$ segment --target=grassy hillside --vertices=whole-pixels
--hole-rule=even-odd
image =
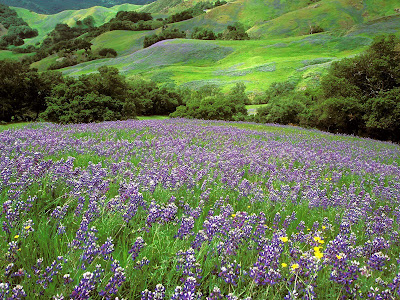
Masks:
[[[47,14],[53,14],[68,10],[84,9],[89,8],[95,6],[99,6],[110,7],[127,3],[137,5],[142,5],[146,3],[152,2],[152,0],[70,0],[66,1],[60,0],[2,0],[1,2],[7,5],[25,8],[34,11],[38,13]]]
[[[311,25],[320,25],[325,31],[342,30],[350,30],[354,25],[358,25],[381,17],[394,14],[394,9],[400,6],[398,1],[365,1],[361,4],[359,1],[347,0],[342,0],[338,1],[322,1],[298,10],[286,13],[275,19],[261,22],[250,29],[248,33],[253,37],[258,38],[264,38],[288,36],[307,34]]]
[[[107,22],[116,15],[118,11],[134,10],[140,7],[139,5],[123,4],[124,5],[119,5],[109,8],[97,6],[86,9],[76,10],[69,10],[51,15],[40,14],[27,10],[28,9],[14,7],[20,17],[22,17],[28,24],[31,28],[37,29],[39,33],[38,37],[32,39],[26,40],[27,44],[34,44],[43,40],[47,34],[53,30],[58,23],[65,23],[71,26],[75,25],[76,21],[81,20],[89,16],[93,17],[95,21],[95,25],[98,26]]]
[[[143,41],[145,36],[152,32],[146,31],[137,31],[119,30],[113,31],[107,32],[99,36],[92,40],[92,50],[96,50],[102,48],[112,48],[116,50],[119,55],[124,55],[129,54],[142,49],[143,47]]]
[[[353,0],[324,0],[313,3],[308,0],[289,1],[263,0],[236,0],[210,10],[203,14],[192,19],[168,25],[170,27],[186,31],[189,36],[195,26],[201,26],[211,29],[215,32],[221,32],[230,24],[239,21],[245,25],[250,36],[256,40],[244,41],[214,41],[180,40],[160,42],[147,49],[142,49],[144,37],[155,31],[145,31],[139,32],[118,30],[105,33],[92,40],[92,50],[103,48],[114,48],[118,54],[117,58],[92,61],[65,69],[63,73],[76,76],[97,71],[98,67],[104,65],[115,66],[128,76],[140,75],[161,83],[184,85],[195,89],[209,83],[216,84],[227,88],[237,82],[244,82],[249,90],[258,91],[263,90],[273,82],[286,80],[290,78],[298,82],[298,88],[318,83],[319,79],[332,61],[357,54],[370,44],[377,34],[398,33],[400,28],[400,15],[394,12],[400,5],[396,0],[378,1],[366,0],[362,2]],[[38,29],[40,36],[27,42],[32,44],[39,41],[59,23],[75,24],[75,22],[88,16],[94,16],[97,26],[113,18],[118,11],[135,9],[141,11],[151,12],[156,16],[178,12],[193,6],[199,0],[159,0],[145,6],[125,5],[115,6],[111,8],[97,7],[74,11],[66,11],[53,15],[40,15],[24,9],[17,9],[19,15],[25,19],[32,28]],[[33,65],[43,71],[58,58],[55,55]],[[318,25],[325,29],[324,33],[308,35],[311,25]]]
[[[160,42],[148,48],[140,50],[131,54],[112,59],[104,59],[100,61],[93,61],[65,69],[63,73],[75,76],[96,71],[98,67],[105,65],[118,67],[127,76],[141,75],[161,83],[184,85],[192,88],[196,88],[210,83],[226,87],[237,82],[244,82],[249,90],[257,91],[263,90],[274,81],[283,81],[291,77],[299,82],[299,87],[316,82],[329,64],[334,60],[358,53],[365,46],[369,45],[372,39],[358,36],[336,37],[324,33],[311,36],[271,40],[229,41],[207,41],[178,39]],[[111,46],[114,40],[119,41],[119,45],[128,40],[129,32],[115,31],[98,37],[96,42],[100,40],[110,41],[101,45],[106,47]],[[125,49],[131,49],[136,46],[134,38],[130,44],[124,44]]]

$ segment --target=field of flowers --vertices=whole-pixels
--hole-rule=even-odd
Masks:
[[[2,228],[0,232],[0,299],[205,299],[209,300],[270,299],[400,299],[400,272],[398,263],[400,251],[400,147],[394,144],[331,134],[291,127],[178,119],[112,122],[74,125],[35,124],[0,131],[0,195]]]

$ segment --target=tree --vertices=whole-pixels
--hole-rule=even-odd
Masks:
[[[195,27],[193,33],[192,31],[191,37],[192,39],[209,40],[215,40],[216,38],[216,37],[215,33],[211,30],[199,27]]]
[[[246,32],[244,27],[241,23],[237,22],[236,22],[232,25],[228,25],[226,29],[221,33],[218,36],[219,39],[226,40],[248,40],[249,38],[248,34]]]
[[[36,69],[31,69],[26,65],[19,62],[3,60],[4,61],[0,61],[0,119],[7,122],[14,120],[36,120],[40,112],[44,110],[46,105],[45,98],[49,95],[53,85],[59,81],[62,76],[58,73],[51,73],[51,82],[49,79],[48,74],[39,74]]]
[[[364,103],[369,98],[377,97],[380,94],[400,86],[400,54],[397,46],[400,41],[393,35],[386,37],[378,37],[365,53],[353,58],[346,59],[333,63],[327,76],[322,79],[321,84],[326,98],[333,97],[351,97],[362,98]]]
[[[400,138],[400,88],[396,88],[368,100],[366,106],[366,114],[363,116],[366,122],[366,126],[370,134],[374,137],[396,140],[397,142]]]

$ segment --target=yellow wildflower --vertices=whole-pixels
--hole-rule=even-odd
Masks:
[[[231,215],[233,219],[234,218],[236,217],[236,214],[233,214]]]
[[[297,264],[293,264],[291,267],[292,270],[295,270],[299,268],[299,264],[295,263]]]
[[[322,229],[325,230],[326,228],[326,226],[322,226]]]
[[[344,257],[340,255],[336,255],[336,258],[340,260]]]
[[[282,263],[281,266],[284,268],[288,266],[286,263]]]
[[[25,230],[28,230],[32,227],[29,225],[24,227]]]
[[[313,238],[315,242],[317,242],[321,244],[325,243],[323,242],[325,241],[321,239],[321,238],[317,236]]]
[[[19,235],[15,235],[14,238],[14,239],[18,239],[19,237]]]
[[[323,253],[322,253],[318,251],[314,253],[314,256],[318,258],[319,259],[321,259],[323,257]]]
[[[278,238],[283,242],[286,243],[284,242],[288,242],[288,237],[286,236]]]
[[[313,248],[315,252],[319,252],[322,247],[313,247]]]

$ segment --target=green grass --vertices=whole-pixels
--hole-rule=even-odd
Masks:
[[[145,36],[154,32],[150,31],[135,31],[119,30],[107,32],[97,37],[91,41],[92,45],[93,43],[92,50],[97,50],[103,48],[112,48],[116,50],[119,55],[125,55],[130,54],[143,48],[143,41]]]
[[[68,10],[56,14],[50,15],[39,14],[23,8],[12,8],[17,11],[18,15],[26,21],[30,27],[38,30],[39,34],[37,37],[25,40],[27,44],[34,44],[43,40],[49,32],[53,30],[58,23],[65,23],[70,26],[74,26],[78,20],[81,20],[89,16],[93,17],[95,21],[95,25],[99,26],[107,22],[116,15],[118,11],[129,10],[134,10],[140,8],[140,5],[124,4],[123,5],[119,5],[109,8],[97,6],[86,9],[76,10]]]
[[[238,0],[210,10],[206,13],[189,20],[168,25],[190,33],[195,26],[204,26],[219,32],[235,21],[239,21],[246,25],[249,34],[257,40],[243,41],[204,41],[180,39],[158,43],[147,49],[141,49],[145,36],[162,30],[137,32],[125,31],[114,31],[105,33],[92,40],[94,51],[103,48],[114,48],[118,54],[118,58],[97,60],[64,69],[64,74],[77,76],[94,72],[102,65],[117,67],[121,73],[130,77],[139,75],[162,84],[181,85],[195,89],[208,84],[215,84],[226,90],[239,81],[245,83],[249,91],[263,91],[272,83],[286,80],[293,77],[299,79],[298,88],[318,85],[320,79],[325,73],[331,62],[360,53],[369,45],[376,34],[389,33],[400,34],[400,16],[394,15],[394,8],[399,6],[396,0],[364,1],[363,6],[357,0],[322,0],[309,6],[309,1]],[[159,15],[180,11],[189,7],[199,0],[180,1],[160,0],[142,7],[129,5],[108,8],[98,7],[83,10],[67,11],[54,15],[39,15],[23,9],[17,9],[18,13],[28,22],[30,26],[39,30],[39,37],[26,41],[30,44],[40,42],[56,23],[63,22],[73,25],[78,19],[82,19],[90,15],[94,17],[98,26],[114,16],[119,10],[134,9],[155,13]],[[54,56],[32,65],[42,71],[56,60]],[[307,35],[310,25],[321,25],[327,32],[311,35]]]
[[[30,54],[18,54],[11,52],[13,51],[5,50],[0,50],[0,60],[9,59],[20,59],[26,56]]]
[[[266,89],[272,82],[283,81],[292,76],[301,78],[300,86],[316,81],[332,61],[351,55],[357,54],[373,40],[368,38],[363,38],[359,47],[350,47],[349,44],[353,43],[354,37],[337,37],[327,34],[320,34],[306,37],[292,37],[280,39],[239,41],[207,41],[178,39],[173,41],[166,41],[128,55],[116,58],[90,62],[64,69],[64,73],[76,76],[96,71],[102,65],[115,66],[128,76],[135,76],[139,74],[147,78],[157,78],[156,82],[188,86],[192,88],[197,88],[206,84],[217,84],[227,89],[237,82],[244,82],[250,91],[261,91]],[[116,48],[120,51],[137,47],[137,41],[128,38],[143,34],[120,31],[116,31],[101,36],[94,40],[94,45],[112,46],[111,39],[106,38],[116,36]]]
[[[126,279],[116,296],[131,299],[140,299],[140,292],[146,289],[154,290],[156,284],[161,283],[166,287],[168,300],[177,285],[181,285],[182,270],[177,270],[177,251],[189,249],[195,237],[175,238],[182,216],[200,208],[200,214],[195,220],[193,232],[197,233],[205,228],[213,215],[222,221],[220,227],[237,224],[237,230],[222,232],[196,250],[194,257],[202,269],[197,289],[203,292],[205,298],[216,285],[226,294],[231,293],[243,298],[248,296],[255,300],[282,299],[288,291],[295,290],[297,280],[315,284],[316,299],[338,299],[344,286],[329,279],[335,267],[334,261],[326,259],[335,238],[348,222],[346,215],[361,214],[362,220],[352,219],[349,234],[341,234],[351,238],[349,245],[341,245],[347,255],[356,247],[361,250],[372,237],[365,234],[365,229],[371,228],[363,221],[386,216],[396,218],[390,213],[398,208],[398,198],[383,200],[384,195],[376,194],[380,186],[396,195],[398,184],[392,170],[396,170],[387,159],[399,159],[399,145],[345,136],[335,135],[289,126],[273,126],[247,123],[170,120],[149,122],[145,121],[99,123],[61,126],[46,124],[10,124],[0,128],[20,128],[25,125],[38,130],[21,130],[5,135],[8,142],[4,163],[9,163],[9,156],[19,163],[12,164],[10,182],[19,184],[7,185],[0,192],[0,196],[10,200],[7,205],[16,210],[30,194],[38,197],[33,206],[20,214],[9,232],[4,232],[0,249],[4,254],[9,250],[9,241],[15,241],[20,249],[15,255],[15,272],[21,267],[33,277],[9,278],[13,285],[21,284],[32,300],[39,290],[47,300],[57,293],[69,296],[85,272],[92,272],[98,263],[106,270],[92,295],[95,299],[112,274],[109,262],[98,255],[82,269],[84,247],[67,247],[71,241],[80,237],[78,229],[83,215],[90,216],[90,228],[95,227],[94,242],[100,246],[110,237],[114,245],[113,257],[124,268]],[[277,260],[277,268],[284,278],[272,286],[257,285],[244,271],[249,272],[264,248],[256,247],[279,242],[278,236],[286,236],[288,240],[282,243]],[[177,207],[176,220],[147,224],[152,211],[140,207],[132,220],[125,222],[123,216],[131,200],[124,187],[138,184],[147,208],[153,200],[160,206],[172,201]],[[63,255],[68,261],[45,289],[36,284],[37,276],[31,271],[38,258],[43,257],[43,270],[59,255]],[[357,276],[357,289],[367,293],[380,284],[374,280],[379,277],[390,283],[399,271],[394,262],[395,272],[373,271],[371,278]],[[227,283],[218,274],[222,268],[221,259],[237,260],[241,264],[240,279],[236,285]],[[138,236],[147,243],[135,261],[148,257],[150,264],[137,271],[128,252]],[[311,265],[315,235],[323,239],[322,250],[326,255],[323,260],[314,262],[320,267],[317,271],[307,267]],[[300,271],[298,276],[281,265],[282,261],[290,265],[301,261],[303,269],[319,275],[314,280]],[[191,181],[177,186],[169,186],[166,182],[188,170]],[[387,267],[398,258],[399,250],[395,243],[381,250],[390,257]],[[68,205],[66,215],[57,219],[51,215],[57,206]],[[352,259],[363,267],[368,265],[368,258],[358,251]],[[21,186],[21,202],[10,197],[15,186]],[[77,213],[79,196],[91,203],[83,207],[83,213]],[[25,221],[31,219],[34,231],[24,235]],[[154,177],[159,183],[153,192],[145,181]],[[75,283],[63,285],[63,274],[70,274]],[[283,222],[294,211],[297,217],[286,227]],[[234,246],[232,253],[221,253],[221,245]],[[57,226],[61,223],[67,227],[64,234],[57,234]],[[263,193],[262,199],[255,199],[253,186]],[[326,207],[318,206],[318,200],[323,205],[325,196],[333,202]],[[48,162],[52,167],[50,171],[36,172]],[[377,235],[389,240],[393,231]],[[243,188],[239,183],[249,181],[252,186]],[[320,192],[322,196],[308,197],[314,191]],[[278,212],[281,217],[280,223],[273,221]],[[300,221],[304,221],[305,229],[297,229]],[[224,179],[239,179],[229,185]],[[334,206],[333,201],[343,199],[343,203]],[[398,223],[387,224],[398,231]],[[70,165],[64,161],[72,158],[76,159]],[[263,167],[264,172],[257,172],[258,165]],[[371,165],[382,167],[382,171],[374,169]],[[250,194],[242,196],[241,192],[250,190]],[[359,201],[360,206],[351,206],[354,201]],[[56,149],[48,146],[48,142],[53,142]],[[237,236],[238,243],[229,243]],[[298,234],[305,239],[295,239]],[[370,205],[367,210],[361,205]],[[3,214],[2,221],[8,221]]]

